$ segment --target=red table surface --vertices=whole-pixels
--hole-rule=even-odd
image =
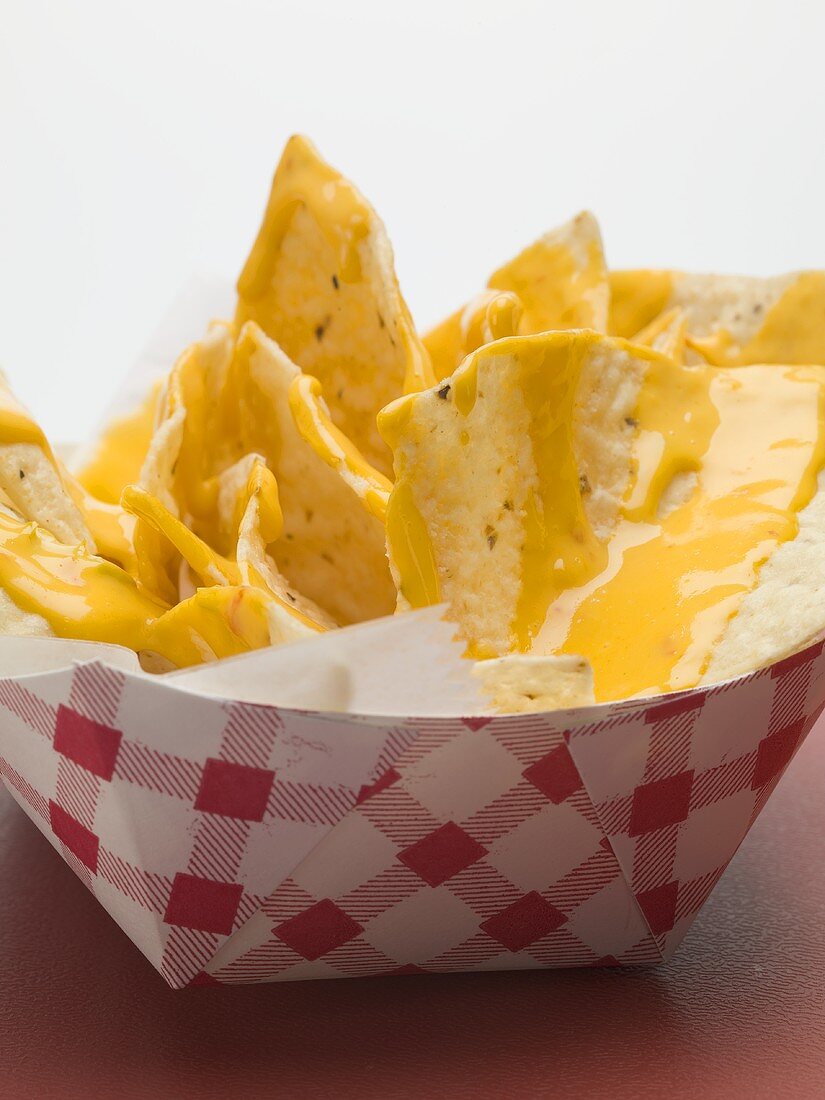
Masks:
[[[0,1094],[13,1100],[115,1096],[119,1098],[352,1097],[472,1097],[613,1096],[618,1097],[825,1096],[825,877],[820,860],[825,832],[825,723],[811,735],[672,963],[653,970],[546,971],[196,988],[173,994],[5,793],[0,791]]]

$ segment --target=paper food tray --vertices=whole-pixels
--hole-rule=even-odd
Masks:
[[[677,696],[529,716],[386,719],[280,708],[207,696],[99,660],[0,680],[0,769],[7,788],[96,897],[172,987],[414,972],[657,963],[675,950],[825,703],[825,660],[821,643],[788,660],[726,684]]]

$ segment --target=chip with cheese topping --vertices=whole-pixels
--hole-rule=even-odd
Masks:
[[[608,277],[598,225],[592,214],[585,210],[567,223],[543,236],[490,276],[487,291],[453,314],[426,335],[425,342],[437,379],[451,374],[465,356],[490,340],[513,335],[529,335],[547,331],[585,328],[606,331],[609,302]]]
[[[171,375],[156,434],[141,476],[141,485],[187,525],[203,541],[225,556],[234,551],[237,535],[232,469],[252,455],[259,456],[274,477],[283,518],[282,527],[268,545],[268,552],[293,592],[298,592],[327,613],[339,625],[391,613],[396,600],[385,553],[383,521],[365,507],[344,473],[332,467],[303,436],[290,401],[291,385],[305,376],[280,347],[252,321],[240,327],[226,323],[214,324],[206,338],[183,353]],[[176,555],[159,554],[153,542],[145,555],[150,562],[165,561],[165,580],[177,584]]]
[[[239,279],[236,323],[254,321],[276,342],[296,365],[319,379],[334,421],[375,467],[388,474],[391,461],[376,429],[375,416],[382,406],[402,393],[421,389],[433,381],[428,356],[416,332],[397,283],[391,246],[379,217],[353,185],[325,162],[307,139],[297,135],[289,140],[277,168],[261,229]]]

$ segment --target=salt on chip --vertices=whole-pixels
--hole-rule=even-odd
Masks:
[[[334,420],[374,466],[388,474],[391,460],[374,424],[378,410],[399,395],[421,389],[433,381],[426,351],[417,335],[396,280],[392,248],[381,220],[355,187],[324,161],[309,140],[297,135],[289,140],[278,165],[261,229],[238,281],[237,324],[254,320],[298,366],[319,379]]]
[[[585,211],[560,227],[546,234],[493,274],[488,281],[488,291],[511,295],[518,304],[518,314],[512,332],[492,332],[492,339],[507,335],[529,335],[548,331],[582,328],[606,331],[609,303],[608,277],[598,225],[593,215]],[[424,337],[424,342],[430,355],[436,377],[440,379],[450,374],[466,355],[481,345],[478,326],[473,327],[472,320],[486,300],[481,298],[453,314]]]
[[[390,498],[387,523],[388,554],[399,591],[399,607],[422,606],[446,600],[473,657],[490,657],[529,650],[557,593],[593,573],[605,554],[604,542],[615,527],[630,474],[636,398],[652,352],[588,332],[563,332],[502,340],[478,349],[439,387],[400,400],[382,414],[381,427],[394,452],[396,483]]]

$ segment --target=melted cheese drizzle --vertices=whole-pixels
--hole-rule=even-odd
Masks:
[[[666,308],[673,289],[673,274],[666,270],[637,269],[639,270],[612,271],[609,275],[610,304],[609,333],[624,338],[634,337],[659,316]]]
[[[610,560],[605,572],[555,606],[541,642],[564,653],[587,655],[593,667],[598,701],[691,687],[699,681],[714,647],[745,594],[757,584],[759,566],[798,530],[797,512],[811,500],[825,456],[822,376],[802,368],[753,367],[744,379],[731,372],[698,369],[694,374],[705,383],[675,405],[694,424],[679,432],[663,413],[661,401],[668,387],[643,386],[639,412],[642,433],[659,434],[662,458],[640,466],[619,525],[610,542]],[[673,474],[698,469],[698,482],[686,501],[663,518],[656,517],[659,501]]]
[[[492,341],[517,334],[523,313],[523,306],[518,296],[513,292],[488,289],[476,296],[462,309],[458,310],[430,332],[425,338],[425,344],[430,355],[436,377],[440,380],[450,375],[466,356],[481,346]]]
[[[289,404],[295,425],[303,438],[323,461],[338,471],[372,515],[384,522],[386,518],[388,499],[393,484],[370,464],[342,431],[333,423],[322,396],[322,384],[312,376],[302,374],[296,376],[289,388]]]
[[[269,634],[265,595],[251,588],[204,589],[172,609],[154,598],[120,567],[86,552],[85,547],[63,545],[43,529],[0,509],[0,586],[20,609],[43,618],[57,636],[111,643],[160,654],[178,668],[268,644]]]

